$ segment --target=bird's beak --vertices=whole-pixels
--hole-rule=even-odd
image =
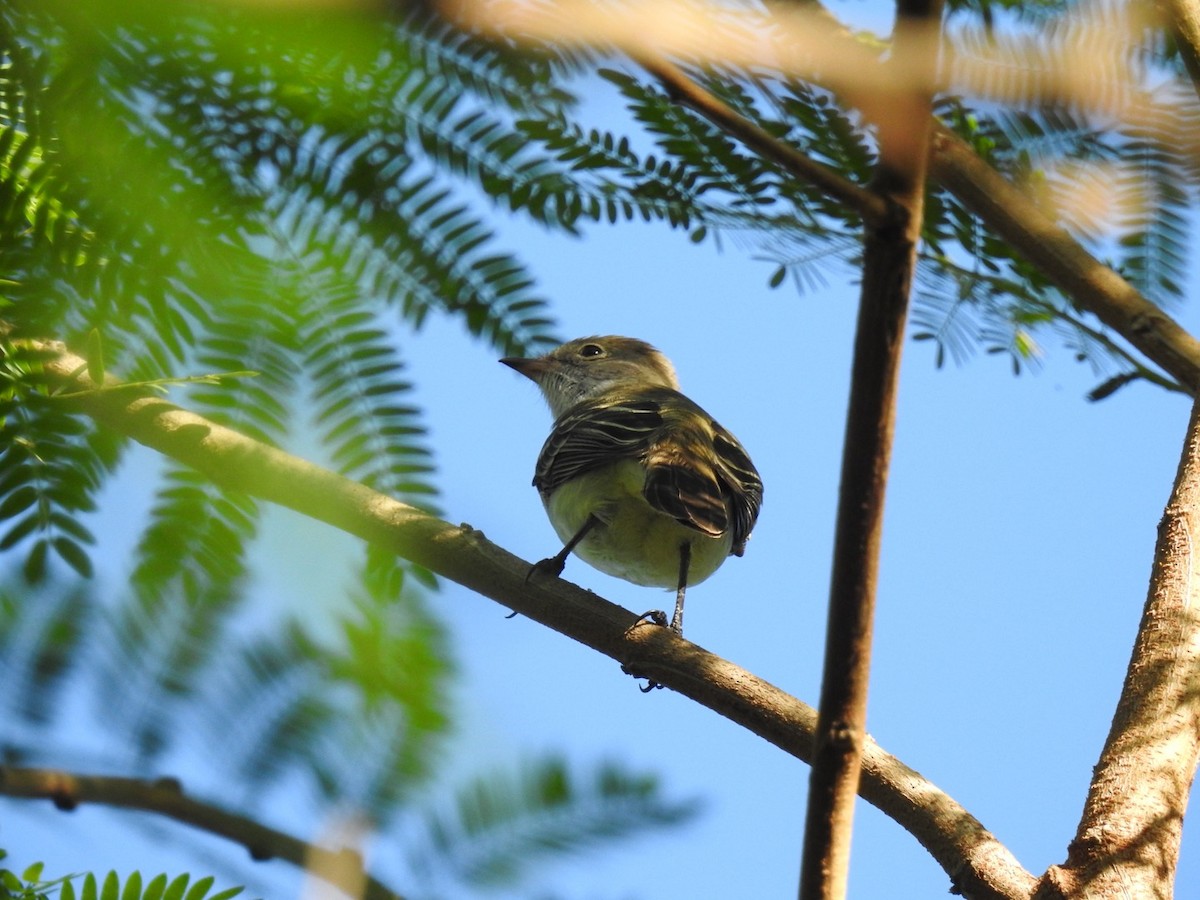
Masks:
[[[535,382],[539,383],[549,368],[548,362],[543,358],[503,358],[499,361]]]

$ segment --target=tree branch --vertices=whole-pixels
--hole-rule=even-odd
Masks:
[[[1200,0],[1168,0],[1167,6],[1170,18],[1170,26],[1179,50],[1198,96],[1200,96]]]
[[[934,130],[929,174],[999,235],[1008,241],[1081,308],[1090,311],[1187,388],[1194,396],[1200,387],[1200,343],[1177,322],[1143,296],[1122,277],[1094,257],[1064,229],[1049,219],[1026,195],[981,159],[964,141],[939,122]]]
[[[666,59],[638,58],[641,65],[660,82],[673,98],[696,112],[764,158],[773,161],[790,174],[813,185],[830,197],[856,211],[868,225],[881,222],[887,214],[887,204],[877,193],[860,186],[835,170],[812,159],[785,142],[778,139],[752,121],[742,116],[692,79],[680,68]]]
[[[333,850],[310,843],[185,795],[178,780],[168,778],[152,780],[77,774],[59,770],[2,766],[0,770],[0,794],[13,797],[51,800],[57,808],[68,812],[82,803],[91,803],[155,813],[222,837],[245,847],[256,861],[279,858],[308,871],[355,897],[365,900],[403,900],[400,896],[364,872],[362,856],[350,848]]]
[[[882,524],[895,421],[895,407],[906,318],[921,231],[931,104],[929,94],[908,94],[877,122],[880,154],[873,190],[891,211],[888,220],[868,225],[864,244],[863,275],[843,451],[818,726],[806,815],[799,895],[802,900],[841,900],[846,896],[855,798],[858,791],[865,734],[874,614]],[[904,71],[933,70],[937,57],[923,58],[929,43],[914,38],[940,19],[942,0],[899,0],[892,63]]]
[[[1118,707],[1089,790],[1079,828],[1063,865],[1051,867],[1041,882],[1036,897],[1134,897],[1167,900],[1172,896],[1184,814],[1200,754],[1200,405],[1193,408],[1176,480],[1160,526],[1148,596]]]
[[[1192,393],[1200,391],[1200,342],[1111,268],[1099,261],[1065,230],[1049,219],[1024,193],[977,156],[974,150],[942,123],[933,118],[932,156],[929,163],[929,176],[957,197],[966,207],[1040,269],[1080,308],[1091,312]],[[649,69],[678,98],[731,135],[801,179],[810,181],[834,197],[836,189],[848,194],[840,199],[859,210],[866,222],[875,221],[876,209],[844,189],[823,181],[814,171],[815,163],[778,139],[737,115],[676,67]],[[1200,54],[1200,0],[1172,0],[1177,32],[1183,36],[1185,59],[1190,50]],[[824,13],[830,24],[822,30],[822,39],[860,53],[862,48],[833,16],[813,0],[803,0],[806,6]],[[870,97],[849,97],[861,107]],[[863,190],[849,182],[855,192]]]
[[[86,362],[55,342],[30,342],[49,354],[43,365],[48,379],[78,394],[62,401],[111,429],[194,468],[226,489],[243,492],[294,510],[390,550],[618,661],[624,670],[668,687],[724,716],[803,761],[811,761],[816,722],[815,710],[770,684],[662,628],[646,624],[640,616],[561,579],[526,580],[529,564],[490,542],[468,525],[452,525],[328,470],[258,442],[144,392],[122,389],[110,377],[99,391],[86,374]],[[1028,898],[1035,880],[994,836],[944,792],[867,739],[864,747],[861,795],[908,830],[935,858],[963,894],[985,900]]]

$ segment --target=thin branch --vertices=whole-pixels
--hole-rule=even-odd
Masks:
[[[1111,377],[1087,394],[1087,398],[1092,401],[1104,399],[1121,387],[1134,381],[1143,380],[1173,393],[1190,394],[1189,390],[1178,382],[1147,366],[1138,358],[1104,331],[1089,324],[1068,310],[1061,309],[1038,297],[1028,295],[1022,299],[1032,307],[1042,309],[1062,321],[1105,348],[1113,356],[1125,360],[1131,368],[1127,371]]]
[[[1148,596],[1118,707],[1089,790],[1081,821],[1064,865],[1050,868],[1039,885],[1038,897],[1134,897],[1168,900],[1172,895],[1184,816],[1200,752],[1200,401],[1193,408],[1176,480],[1161,522]]]
[[[841,900],[846,896],[855,798],[858,792],[864,743],[878,566],[886,490],[895,422],[895,407],[905,326],[921,231],[931,104],[931,96],[914,94],[896,102],[897,107],[878,121],[880,157],[873,189],[893,213],[888,220],[867,228],[864,245],[863,272],[842,463],[816,746],[809,786],[799,890],[800,900]],[[893,61],[907,71],[937,66],[924,37],[929,25],[940,20],[942,0],[900,0],[897,7]]]
[[[1088,394],[1088,399],[1095,400],[1109,395],[1112,391],[1102,390],[1110,382],[1122,382],[1115,387],[1138,380],[1144,380],[1174,393],[1190,394],[1190,391],[1176,381],[1147,366],[1142,360],[1104,330],[1089,323],[1071,311],[1055,305],[1029,290],[1023,288],[1019,295],[1021,302],[1069,325],[1080,333],[1101,346],[1111,355],[1124,361],[1130,366],[1129,370],[1112,378]],[[921,260],[928,260],[943,268],[987,284],[999,284],[1005,278],[968,269],[952,261],[944,255],[933,255],[923,252],[918,254]]]
[[[817,714],[812,708],[752,674],[663,629],[645,623],[641,616],[561,579],[526,580],[530,564],[493,544],[468,525],[452,525],[328,470],[261,443],[152,396],[133,397],[122,391],[95,391],[62,401],[111,429],[198,470],[218,484],[294,510],[387,549],[617,660],[627,672],[662,684],[723,715],[803,761],[811,761]],[[867,739],[864,749],[861,795],[912,833],[945,870],[960,893],[983,900],[1027,900],[1035,880],[990,832],[947,794]],[[71,388],[94,388],[78,357],[54,342],[33,342],[51,355],[42,363],[47,376]]]
[[[662,58],[638,57],[639,63],[663,85],[673,99],[693,110],[764,158],[774,162],[790,174],[813,185],[833,199],[856,211],[868,225],[881,222],[887,214],[887,203],[876,193],[858,185],[834,169],[814,160],[738,113],[691,78],[676,65]]]
[[[59,770],[2,766],[0,770],[0,794],[12,797],[51,800],[58,809],[69,811],[86,802],[154,813],[225,838],[246,848],[256,862],[278,858],[306,870],[355,897],[365,900],[403,900],[400,896],[364,872],[362,856],[350,848],[333,850],[309,843],[245,817],[235,815],[186,795],[177,780],[169,778],[151,780],[79,774]]]

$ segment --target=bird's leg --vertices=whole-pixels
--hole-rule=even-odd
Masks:
[[[595,515],[589,515],[580,529],[566,544],[558,554],[535,563],[527,574],[526,581],[535,573],[559,576],[565,567],[566,558],[572,551],[587,535],[593,528],[602,523]]]
[[[682,624],[684,601],[687,583],[687,577],[690,563],[691,547],[690,541],[684,541],[680,546],[680,566],[675,608],[670,627],[676,634],[682,637]]]
[[[691,548],[690,542],[685,541],[680,544],[680,560],[679,575],[674,613],[669,628],[682,638],[682,622],[684,599],[690,562]],[[642,614],[631,628],[644,621],[663,627],[667,626],[666,614],[659,610],[652,610]]]

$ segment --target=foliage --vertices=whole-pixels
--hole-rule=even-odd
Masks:
[[[135,871],[123,880],[115,871],[110,871],[100,880],[93,874],[67,876],[51,880],[43,880],[43,863],[34,863],[18,874],[0,867],[0,891],[15,900],[43,900],[54,895],[66,900],[155,900],[231,900],[242,893],[243,888],[235,887],[213,892],[215,878],[205,877],[193,881],[190,875],[184,874],[169,880],[167,874],[160,874],[144,882],[141,874]],[[76,888],[75,881],[81,881],[80,887]]]
[[[166,765],[186,748],[207,746],[253,797],[293,793],[299,777],[319,809],[350,805],[386,828],[433,775],[447,731],[454,666],[445,627],[428,609],[429,574],[372,547],[365,549],[345,607],[328,626],[263,621],[246,603],[261,512],[256,503],[175,465],[166,464],[131,563],[128,588],[111,597],[68,579],[92,576],[90,516],[123,456],[120,444],[71,413],[41,377],[40,360],[23,339],[61,338],[87,353],[91,376],[181,384],[187,406],[270,445],[315,439],[327,463],[352,478],[424,508],[434,509],[434,465],[402,348],[432,314],[451,316],[499,353],[531,353],[554,342],[553,324],[524,264],[498,247],[477,200],[489,196],[568,232],[613,188],[613,202],[650,204],[614,181],[575,185],[552,155],[531,154],[515,122],[528,115],[564,120],[575,99],[555,81],[570,61],[469,38],[416,13],[387,25],[334,16],[300,24],[244,10],[191,7],[167,12],[138,4],[18,3],[0,9],[0,249],[7,263],[0,304],[0,542],[23,559],[22,574],[4,584],[0,613],[0,662],[9,680],[8,711],[22,727],[9,737],[8,753],[33,762],[47,758],[45,735],[71,717],[62,699],[82,692],[93,697],[107,747],[122,747],[126,766]],[[615,837],[638,826],[637,818],[593,838]]]
[[[529,762],[516,773],[498,772],[480,777],[460,788],[451,809],[429,812],[425,823],[426,841],[416,846],[412,869],[428,879],[432,872],[449,873],[460,883],[480,888],[502,888],[510,885],[544,857],[582,851],[600,840],[635,834],[642,830],[685,822],[698,812],[696,801],[668,803],[659,798],[656,778],[630,773],[617,764],[606,763],[587,773],[572,772],[564,760],[553,756]]]
[[[702,242],[737,234],[774,266],[768,280],[810,289],[857,262],[856,216],[805,182],[748,152],[636,70],[577,55],[474,38],[415,11],[383,27],[351,17],[315,16],[302,21],[243,9],[160,11],[99,2],[87,16],[55,3],[11,5],[1,23],[9,61],[0,77],[0,236],[12,265],[3,315],[17,334],[81,335],[100,328],[118,370],[128,377],[178,374],[181,366],[258,371],[260,378],[195,389],[188,400],[200,410],[270,443],[289,440],[297,405],[315,400],[317,432],[333,462],[345,473],[419,503],[432,496],[432,466],[392,323],[418,328],[435,311],[453,316],[503,352],[527,352],[552,341],[552,323],[523,263],[496,249],[477,198],[573,234],[589,221],[660,220]],[[1035,91],[1002,108],[945,97],[938,114],[1005,175],[1039,186],[1046,204],[1151,299],[1166,305],[1180,297],[1188,257],[1185,221],[1200,173],[1187,142],[1198,126],[1167,84],[1149,93],[1159,115],[1126,124],[1068,100],[1048,101]],[[1082,359],[1130,368],[1128,358],[1016,252],[946,193],[933,188],[928,202],[914,336],[938,344],[938,361],[964,358],[975,345],[1010,356],[1016,368],[1037,361],[1041,332],[1056,330]],[[742,115],[861,184],[870,178],[875,153],[871,128],[828,91],[783,73],[727,67],[690,70],[696,79]],[[1025,65],[1032,9],[988,5],[982,20],[967,5],[951,23],[958,59],[1011,53],[1010,71]],[[624,134],[583,125],[572,91],[592,68],[619,92],[640,132]],[[1170,43],[1150,27],[1130,36],[1127,55],[1134,75],[1144,81],[1181,70]],[[1119,213],[1106,221],[1077,217],[1072,199],[1084,176],[1112,181]],[[52,533],[24,545],[34,575],[49,546],[75,568],[85,568],[84,537]],[[1053,3],[1036,6],[1036,34],[1049,55],[1060,40],[1079,40]],[[78,524],[89,486],[82,484],[43,494],[57,521]],[[165,494],[145,551],[197,507]],[[212,558],[237,573],[240,539]],[[248,507],[241,538],[250,537],[255,513]],[[996,17],[1009,21],[999,40]]]

